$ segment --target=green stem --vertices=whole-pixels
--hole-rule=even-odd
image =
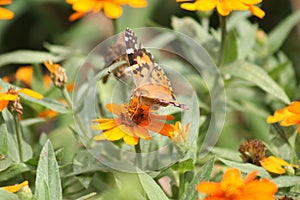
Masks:
[[[179,172],[179,191],[178,198],[179,200],[182,195],[183,195],[184,191],[184,183],[185,185],[184,178],[184,172]]]
[[[16,113],[12,113],[13,115],[15,127],[17,139],[18,147],[20,162],[24,161],[23,160],[22,143],[22,135],[20,127],[19,119],[18,118],[18,114]]]
[[[66,100],[69,107],[72,112],[73,116],[74,116],[76,121],[80,128],[83,133],[84,131],[85,136],[88,138],[89,135],[86,130],[85,127],[82,122],[78,114],[75,113],[74,106],[73,102],[69,94],[66,89],[66,87],[65,87],[61,89],[61,91],[65,99]]]
[[[135,149],[136,155],[135,161],[138,167],[142,166],[141,165],[141,150],[140,143],[139,141],[137,145],[135,145]]]
[[[226,17],[224,16],[219,15],[220,24],[221,30],[221,44],[219,58],[218,62],[218,66],[221,66],[223,63],[225,54],[226,40],[227,29],[226,26]]]

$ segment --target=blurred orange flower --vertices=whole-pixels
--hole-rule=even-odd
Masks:
[[[277,174],[285,174],[286,172],[285,166],[286,167],[290,167],[298,169],[298,165],[292,164],[287,163],[286,161],[280,158],[274,156],[270,156],[267,158],[265,158],[260,161],[261,166],[267,170],[268,171]]]
[[[73,21],[81,17],[87,13],[90,12],[96,13],[101,11],[103,9],[105,15],[110,18],[119,18],[122,14],[123,12],[122,5],[128,5],[134,8],[138,8],[147,6],[147,1],[145,0],[66,0],[67,4],[72,4],[73,11],[77,11],[69,17],[69,21]]]
[[[256,17],[262,18],[265,16],[265,12],[255,5],[262,2],[262,0],[196,0],[195,2],[185,3],[181,4],[180,7],[185,10],[194,11],[198,10],[203,11],[208,11],[213,9],[216,8],[219,14],[223,16],[227,16],[228,15],[234,10],[248,10],[254,14],[252,15],[258,16]],[[177,0],[177,2],[184,2],[191,1],[193,0]]]
[[[300,125],[299,127],[300,121],[300,101],[296,101],[294,102],[293,102],[288,106],[279,110],[275,111],[274,115],[267,118],[267,123],[275,123],[281,121],[280,125],[283,126],[289,126],[297,124],[298,126],[298,132],[300,135]]]
[[[14,17],[14,13],[11,11],[7,9],[0,7],[0,19],[7,20],[12,19]],[[13,2],[10,0],[0,0],[0,6],[10,4]]]
[[[208,195],[204,200],[262,200],[275,200],[275,193],[277,192],[277,188],[276,184],[272,182],[267,179],[256,179],[257,174],[256,170],[247,175],[243,181],[240,171],[237,169],[228,169],[224,174],[221,182],[202,182],[197,185],[197,191]]]
[[[171,115],[157,115],[150,112],[150,107],[144,105],[138,104],[137,100],[133,100],[129,105],[126,103],[120,105],[112,103],[107,105],[106,107],[108,111],[118,116],[117,118],[112,119],[106,118],[102,118],[92,121],[98,124],[92,125],[92,129],[97,130],[103,130],[104,132],[94,137],[94,140],[107,140],[114,141],[122,139],[124,140],[124,142],[130,145],[134,145],[138,144],[140,138],[147,140],[151,140],[148,130],[158,133],[165,136],[169,136],[174,130],[173,125],[167,124],[161,120],[172,120],[174,117]]]
[[[31,66],[22,66],[24,67],[19,67],[14,76],[6,76],[2,78],[5,82],[14,83],[16,80],[21,82],[23,87],[29,87],[31,88],[34,72],[33,67]],[[43,80],[44,88],[47,89],[48,89],[51,83],[51,77],[47,74],[43,76]]]
[[[6,190],[6,191],[14,193],[19,191],[20,190],[25,186],[28,186],[28,181],[26,181],[22,182],[22,183],[10,186],[5,186],[0,188],[5,190]]]

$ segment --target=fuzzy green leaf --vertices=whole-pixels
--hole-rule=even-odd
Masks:
[[[0,173],[0,182],[3,181],[9,180],[10,179],[21,174],[22,173],[26,172],[30,170],[24,163],[15,163],[17,164],[13,164],[5,170],[1,172]]]
[[[0,195],[1,199],[8,200],[19,200],[18,196],[17,195],[2,189],[0,189]]]
[[[144,173],[141,171],[139,171],[139,176],[140,182],[144,189],[144,190],[148,196],[150,200],[158,200],[156,199],[164,200],[168,200],[168,198],[162,190],[152,178],[153,177],[151,177],[145,173]]]
[[[277,51],[282,45],[283,43],[286,39],[293,27],[299,23],[300,17],[300,10],[296,12],[295,12],[288,17],[283,20],[282,21],[280,24],[269,33],[268,38],[267,44],[268,54],[271,55]]]
[[[54,62],[58,62],[62,60],[62,57],[53,55],[53,54],[47,52],[28,50],[17,50],[19,51],[15,51],[7,53],[0,55],[0,68],[8,64],[27,64],[42,63],[42,62],[47,60],[51,60]]]
[[[221,72],[225,75],[228,74],[239,78],[244,79],[253,83],[268,93],[276,97],[284,102],[284,103],[289,104],[290,102],[289,98],[279,85],[260,67],[254,64],[249,63],[240,61],[228,66],[223,68]]]
[[[36,186],[36,190],[35,195],[36,195],[38,199],[44,199],[41,197],[48,197],[49,195],[49,199],[53,199],[60,200],[62,199],[62,191],[60,178],[59,169],[55,156],[55,154],[51,143],[49,139],[44,146],[40,155],[39,163],[38,164],[36,180],[35,184]]]
[[[203,165],[201,169],[195,176],[181,197],[181,200],[193,200],[198,198],[198,193],[196,189],[197,184],[200,182],[204,181],[209,180],[214,165],[215,157],[213,157],[204,165]]]

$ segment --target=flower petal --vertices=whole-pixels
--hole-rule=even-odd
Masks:
[[[104,5],[104,12],[107,17],[112,18],[118,18],[122,15],[123,11],[121,6],[117,4],[111,2],[107,2],[107,0]]]
[[[202,182],[198,184],[196,188],[198,192],[204,193],[208,195],[221,196],[223,192],[221,189],[220,183],[210,182]]]
[[[120,115],[122,111],[124,106],[122,105],[121,105],[114,103],[110,103],[112,104],[107,104],[106,107],[108,111],[119,116]]]
[[[128,135],[134,137],[135,137],[133,129],[125,125],[120,125],[118,126],[123,133],[124,135]]]
[[[15,75],[16,79],[22,81],[28,85],[29,86],[31,86],[33,75],[33,70],[32,66],[24,66],[26,67],[21,67],[17,70]]]
[[[100,130],[107,130],[117,126],[116,122],[114,122],[116,121],[112,119],[112,120],[107,121],[103,123],[99,123],[98,126]]]
[[[181,8],[187,10],[192,11],[196,11],[197,9],[197,7],[195,3],[184,3],[180,5]]]
[[[293,113],[300,114],[300,102],[298,101],[294,102],[292,102],[288,108],[288,112],[289,111]]]
[[[0,7],[0,19],[8,20],[13,18],[14,17],[14,13],[11,11],[7,9]]]
[[[1,93],[0,96],[0,102],[1,100],[8,101],[13,101],[17,99],[18,97],[19,96],[15,94],[11,94]]]
[[[113,141],[119,140],[123,138],[125,134],[124,133],[120,128],[121,127],[116,126],[118,127],[116,127],[112,129],[110,130],[112,131],[106,131],[103,133],[108,140]]]
[[[22,182],[22,183],[11,186],[8,186],[0,187],[5,190],[13,193],[17,192],[23,188],[24,186],[28,186],[28,181],[26,181]]]
[[[261,19],[265,16],[265,12],[261,9],[259,7],[250,5],[249,8],[249,9],[253,14],[254,15],[260,18]]]
[[[0,111],[1,113],[3,109],[8,105],[9,101],[5,100],[0,100]]]
[[[68,21],[74,21],[82,17],[87,13],[85,12],[74,12],[76,13],[71,14],[68,19],[70,20]]]
[[[139,138],[130,136],[128,135],[124,135],[123,138],[124,142],[129,145],[132,145],[133,146],[138,144],[139,140]]]
[[[43,99],[43,95],[42,95],[39,93],[34,91],[27,88],[23,88],[23,89],[18,90],[18,93],[21,93],[26,94],[26,95],[36,99]]]
[[[149,139],[150,137],[149,133],[148,132],[145,128],[139,126],[135,126],[134,129],[134,134],[138,137],[142,138],[143,139]]]
[[[264,159],[260,161],[261,166],[267,170],[268,171],[277,174],[283,174],[287,171],[281,166],[287,166],[290,164],[288,163],[282,159],[274,156],[269,156],[269,157]]]
[[[286,108],[283,108],[279,110],[275,111],[274,115],[273,116],[269,116],[267,119],[267,123],[275,123],[287,118],[293,115],[294,115],[294,114],[288,111],[288,107],[284,107]]]

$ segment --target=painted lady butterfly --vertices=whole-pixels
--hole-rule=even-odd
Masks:
[[[140,103],[151,107],[157,109],[161,106],[165,107],[169,105],[175,106],[187,110],[189,110],[188,106],[182,104],[175,101],[175,97],[170,81],[160,66],[154,61],[154,57],[144,48],[138,47],[137,38],[136,34],[130,29],[126,28],[124,38],[126,46],[126,51],[128,58],[129,64],[132,69],[133,78],[135,86],[131,96],[131,100],[137,98]]]

